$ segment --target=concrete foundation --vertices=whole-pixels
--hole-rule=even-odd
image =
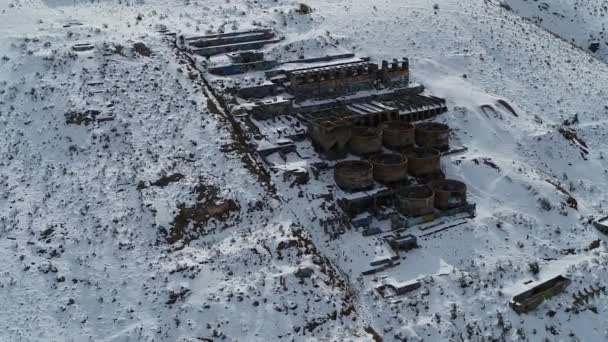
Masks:
[[[384,298],[386,299],[404,295],[421,287],[421,283],[417,280],[413,280],[405,283],[399,284],[383,284],[375,288],[378,293]]]
[[[379,152],[382,148],[382,130],[377,128],[371,127],[353,127],[352,132],[351,138],[349,144],[350,149],[354,154],[361,155],[368,155],[373,154]]]
[[[433,122],[424,122],[416,125],[415,136],[416,145],[420,147],[430,148],[442,151],[449,151],[449,136],[450,128],[445,124]]]
[[[353,160],[339,162],[335,166],[335,171],[334,178],[336,183],[340,189],[351,192],[364,190],[372,188],[374,183],[373,176],[373,167],[371,163],[367,161]]]
[[[434,202],[435,194],[431,187],[424,185],[420,186],[416,186],[405,188],[396,193],[396,206],[398,211],[402,214],[406,216],[416,217],[434,213]]]
[[[383,136],[383,142],[385,147],[392,149],[401,149],[406,148],[413,147],[415,143],[415,130],[413,125],[409,123],[401,121],[387,121],[382,124]]]
[[[467,189],[466,185],[462,182],[455,180],[442,180],[431,183],[431,186],[435,192],[435,207],[442,210],[446,210],[459,207],[466,205],[467,201],[466,199]]]
[[[418,147],[404,151],[404,155],[408,158],[408,171],[410,175],[418,177],[434,174],[440,171],[440,151]]]
[[[389,183],[402,182],[407,180],[408,162],[406,158],[399,154],[388,154],[384,153],[382,154],[378,154],[369,158],[373,166],[373,174],[376,181],[383,183]]]

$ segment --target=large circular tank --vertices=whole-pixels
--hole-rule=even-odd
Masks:
[[[435,122],[424,122],[416,124],[415,132],[415,142],[419,147],[432,148],[441,151],[445,151],[449,150],[449,137],[450,127],[444,124]]]
[[[419,186],[414,186],[405,188],[398,192],[396,196],[397,202],[397,208],[403,215],[415,217],[432,213],[434,210],[434,201],[435,195],[433,190],[430,186],[424,185]]]
[[[373,176],[373,167],[370,162],[361,160],[348,160],[346,161],[338,162],[335,166],[335,170],[334,179],[339,188],[346,191],[358,191],[372,188],[374,183]]]
[[[404,148],[413,147],[415,143],[415,129],[413,125],[409,123],[396,120],[398,121],[387,121],[382,124],[383,136],[383,142],[386,147],[393,149],[400,149]]]
[[[385,153],[380,154],[374,155],[369,159],[373,166],[373,173],[374,177],[378,182],[385,183],[391,183],[407,180],[408,163],[407,158],[399,154]]]
[[[445,210],[464,206],[466,203],[466,197],[467,189],[465,183],[455,180],[440,180],[432,183],[431,186],[435,192],[435,207],[439,209]]]
[[[382,130],[374,127],[353,127],[351,133],[351,138],[349,143],[351,151],[356,154],[361,155],[367,155],[379,152],[382,147]]]
[[[408,171],[410,175],[415,176],[422,176],[426,175],[433,174],[440,170],[440,152],[436,150],[418,147],[419,148],[415,148],[407,150],[404,153],[408,160]]]

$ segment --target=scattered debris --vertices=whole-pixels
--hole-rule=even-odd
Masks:
[[[169,175],[165,175],[160,178],[157,180],[150,183],[151,186],[165,187],[171,183],[177,182],[184,178],[184,175],[180,173],[176,173]]]
[[[582,288],[584,289],[573,294],[573,305],[578,306],[588,303],[592,299],[602,294],[606,294],[606,286],[601,286],[597,283],[595,288],[593,285],[588,288]]]
[[[80,43],[72,46],[72,50],[78,52],[89,51],[94,49],[95,48],[93,45],[86,43]]]
[[[89,123],[110,121],[114,120],[114,116],[106,115],[102,114],[101,111],[97,110],[90,109],[82,112],[76,111],[67,112],[65,115],[65,119],[67,124],[85,125],[86,127]]]
[[[187,288],[183,287],[179,288],[181,289],[175,290],[170,290],[169,293],[169,298],[166,302],[166,304],[170,304],[168,305],[175,304],[178,300],[182,301],[191,294],[191,290]]]
[[[587,161],[587,156],[589,153],[589,148],[585,141],[582,140],[573,129],[565,127],[561,127],[560,126],[559,131],[564,137],[565,138],[580,149],[582,158]]]

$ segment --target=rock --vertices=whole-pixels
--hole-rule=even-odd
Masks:
[[[311,277],[314,272],[314,271],[312,268],[308,267],[302,267],[304,268],[299,268],[294,274],[296,277],[301,278],[307,278]]]
[[[297,303],[293,301],[288,301],[284,303],[283,306],[288,309],[293,310],[297,308]]]
[[[591,44],[590,45],[588,49],[592,52],[595,53],[599,50],[600,46],[600,43],[596,42]]]
[[[151,56],[152,52],[150,48],[149,48],[144,44],[140,42],[138,42],[133,44],[133,48],[135,51],[136,52],[141,55],[147,57]]]

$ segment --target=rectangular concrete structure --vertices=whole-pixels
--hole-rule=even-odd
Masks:
[[[289,92],[294,96],[296,100],[329,98],[341,96],[361,91],[374,89],[378,84],[382,84],[386,86],[407,85],[409,81],[409,62],[406,58],[400,61],[395,60],[389,65],[388,61],[383,61],[382,66],[366,61],[294,70],[287,71]]]
[[[274,43],[280,41],[272,30],[268,29],[260,29],[260,30],[215,34],[186,38],[185,42],[191,49],[193,53],[203,56],[208,57],[219,54],[247,50],[253,50],[258,49],[267,44]]]

